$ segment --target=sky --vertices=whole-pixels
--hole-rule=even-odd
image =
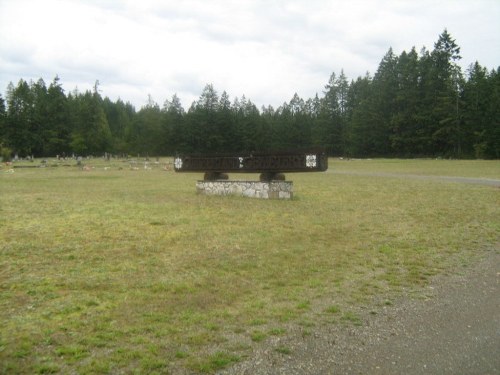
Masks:
[[[212,84],[219,95],[225,90],[231,99],[244,96],[259,107],[271,105],[276,108],[297,94],[305,100],[317,94],[321,97],[331,74],[339,74],[342,69],[349,80],[375,73],[382,58],[391,47],[396,55],[415,47],[419,52],[423,46],[431,50],[445,27],[461,49],[463,72],[476,61],[490,70],[500,67],[500,0],[329,0],[174,0],[122,0],[0,0],[0,92],[4,98],[9,81],[16,85],[20,79],[37,81],[41,77],[48,86],[57,74],[66,93],[78,89],[81,93],[92,88],[98,79],[101,96],[132,103],[138,109],[147,103],[149,97],[161,106],[175,94],[187,110],[199,98],[206,84]]]

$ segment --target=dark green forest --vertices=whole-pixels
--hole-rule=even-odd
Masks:
[[[461,58],[459,46],[445,28],[431,51],[427,49],[404,51],[397,57],[391,47],[382,58],[375,73],[349,80],[342,71],[332,74],[319,95],[305,99],[296,95],[276,109],[270,106],[259,108],[244,96],[232,100],[225,91],[220,92],[210,84],[206,85],[199,97],[186,111],[175,94],[161,106],[150,99],[147,104],[138,110],[132,105],[121,100],[113,101],[100,95],[98,81],[93,89],[82,93],[76,90],[66,94],[57,75],[48,86],[42,79],[28,82],[22,79],[16,85],[9,83],[5,96],[0,96],[0,147],[5,160],[11,155],[42,157],[60,155],[101,155],[105,153],[155,156],[182,153],[220,153],[322,147],[332,156],[359,157],[401,157],[500,158],[500,67],[490,71],[475,62],[464,73],[458,63]]]

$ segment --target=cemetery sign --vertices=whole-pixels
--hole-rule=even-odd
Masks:
[[[284,179],[283,173],[296,172],[319,172],[328,170],[328,158],[325,152],[321,150],[307,150],[309,151],[281,152],[259,152],[232,154],[187,154],[176,155],[174,162],[174,168],[176,172],[200,172],[205,173],[205,180],[227,179],[226,173],[260,173],[260,179],[264,181],[276,179]]]

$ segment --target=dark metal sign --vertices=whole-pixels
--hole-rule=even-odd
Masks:
[[[279,173],[300,172],[318,172],[328,170],[328,157],[323,151],[302,151],[300,152],[253,153],[245,153],[234,155],[179,155],[175,157],[174,164],[174,168],[176,172],[199,172],[220,174],[225,173],[258,173],[274,175]]]

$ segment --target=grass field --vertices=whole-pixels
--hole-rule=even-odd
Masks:
[[[376,312],[378,306],[388,305],[404,291],[418,298],[425,294],[425,286],[433,275],[457,272],[486,251],[498,251],[500,234],[500,188],[434,180],[370,176],[362,172],[473,177],[500,179],[499,161],[394,160],[330,161],[330,169],[344,173],[288,174],[294,182],[294,199],[286,202],[232,197],[208,197],[195,194],[195,183],[200,174],[177,174],[163,169],[164,158],[159,165],[132,170],[126,162],[94,160],[88,163],[88,171],[72,166],[0,169],[0,373],[211,373],[251,355],[253,349],[277,335],[285,335],[292,329],[301,329],[305,335],[324,324],[363,324],[362,308]],[[255,175],[229,175],[236,179],[256,179]],[[291,349],[281,348],[284,355],[294,355]]]

